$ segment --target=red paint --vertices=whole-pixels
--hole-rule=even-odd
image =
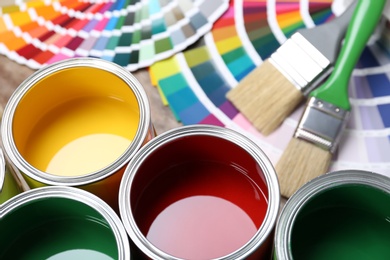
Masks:
[[[92,3],[85,2],[85,3],[82,2],[80,3],[76,6],[73,9],[73,10],[83,13],[87,10],[89,9],[92,4]]]
[[[68,23],[70,19],[73,19],[67,14],[62,14],[54,18],[51,22],[55,25],[60,25],[62,27]]]
[[[40,64],[44,64],[51,59],[54,55],[55,54],[48,50],[44,51],[41,51],[43,52],[37,53],[37,54],[33,59]]]
[[[48,31],[48,32],[39,37],[38,40],[42,42],[46,41],[48,39],[55,34],[55,31]]]
[[[65,47],[73,51],[74,51],[83,43],[84,39],[82,38],[83,37],[77,36],[73,38]]]
[[[201,195],[186,198],[173,203],[162,212],[158,216],[152,224],[146,236],[149,241],[164,251],[184,259],[209,259],[224,256],[241,247],[256,233],[257,228],[250,217],[238,206],[228,201],[218,197]]]
[[[33,58],[40,50],[32,44],[28,44],[18,50],[17,51],[18,54],[23,57],[27,59],[27,60]]]
[[[63,28],[70,29],[72,29],[77,32],[82,30],[86,24],[87,24],[91,21],[88,19],[74,19]]]
[[[154,245],[167,253],[181,258],[200,259],[207,259],[219,257],[233,252],[248,242],[262,224],[265,217],[268,205],[268,194],[262,171],[255,161],[246,151],[232,143],[222,139],[208,136],[182,138],[159,148],[146,159],[141,166],[134,180],[131,198],[134,217],[140,230]]]

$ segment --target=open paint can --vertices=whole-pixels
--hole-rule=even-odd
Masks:
[[[131,73],[112,62],[94,58],[73,58],[50,65],[36,72],[28,78],[18,87],[10,98],[4,110],[1,129],[4,151],[12,164],[22,173],[31,188],[49,185],[61,185],[78,187],[89,191],[101,197],[113,207],[117,209],[119,184],[126,165],[136,151],[155,135],[151,120],[149,103],[145,90]]]
[[[285,260],[300,259],[320,260],[325,259],[353,260],[368,259],[390,259],[390,178],[377,173],[354,170],[344,170],[329,173],[316,178],[302,186],[285,204],[277,224],[275,238],[275,259]]]
[[[139,150],[128,165],[121,183],[119,198],[120,216],[135,248],[133,252],[137,251],[140,259],[256,259],[270,259],[273,245],[273,233],[279,208],[280,196],[278,182],[275,171],[270,161],[259,147],[247,137],[231,129],[206,125],[193,125],[175,128],[156,137]]]
[[[19,184],[18,179],[14,177],[6,164],[5,158],[1,148],[0,149],[0,204],[1,204],[7,200],[20,193],[23,191],[21,184]]]
[[[49,186],[28,190],[14,197],[0,205],[0,259],[96,259],[109,260],[116,259],[127,260],[131,258],[129,241],[122,223],[117,215],[107,203],[91,193],[77,188],[62,186]]]

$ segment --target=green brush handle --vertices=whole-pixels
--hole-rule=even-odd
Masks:
[[[315,97],[321,100],[325,101],[345,110],[350,110],[350,107],[348,91],[348,84],[353,70],[360,56],[376,26],[381,16],[386,0],[359,0],[358,4],[351,19],[351,22],[347,30],[346,36],[338,58],[337,59],[333,71],[327,80],[318,88],[310,93],[309,96]]]

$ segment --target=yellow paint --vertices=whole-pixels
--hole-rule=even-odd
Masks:
[[[37,169],[54,175],[67,176],[80,176],[100,170],[117,160],[129,146],[137,131],[140,118],[138,104],[136,98],[133,93],[125,83],[113,74],[95,69],[87,68],[80,69],[69,69],[46,78],[34,86],[19,104],[14,117],[13,132],[15,142],[19,151],[26,160]]]
[[[181,71],[175,56],[172,57],[156,63],[150,66],[150,72],[154,74],[155,79],[159,80],[173,75]]]
[[[52,20],[61,15],[61,13],[55,10],[53,5],[47,5],[42,6],[35,8],[36,15],[39,17],[41,17],[45,20],[50,21],[48,20]]]
[[[130,145],[130,141],[126,138],[110,134],[92,134],[77,139],[67,144],[61,149],[51,158],[49,157],[50,161],[46,169],[46,172],[53,173],[60,175],[80,175],[86,172],[102,169],[112,162],[116,160],[126,149]],[[63,164],[64,159],[72,161],[74,163],[65,165]],[[79,156],[79,154],[83,155],[88,154],[89,157]],[[104,147],[104,149],[100,148]]]
[[[158,85],[158,80],[163,79],[173,75],[181,71],[177,60],[175,56],[173,56],[173,57],[165,59],[165,60],[158,62],[150,66],[149,71],[155,84],[156,85],[161,98],[162,102],[164,105],[168,105],[168,102],[165,96]]]
[[[13,24],[13,26],[17,27],[28,23],[31,22],[32,22],[32,20],[29,13],[27,12],[17,12],[9,14],[9,16]]]
[[[2,6],[2,14],[6,14],[20,11],[20,7],[17,5],[4,5],[1,2],[0,6]]]
[[[210,60],[209,50],[206,46],[202,46],[191,50],[186,51],[184,54],[186,61],[189,67],[192,68],[198,65],[208,61]]]
[[[41,6],[45,4],[44,1],[40,0],[32,0],[28,1],[24,1],[26,5],[26,8],[30,8],[37,7]]]
[[[277,20],[280,27],[283,28],[284,28],[297,23],[302,22],[302,18],[298,10],[295,12],[291,12],[284,14],[280,14],[277,16]]]
[[[0,18],[0,33],[4,32],[8,30],[3,18],[1,16]]]
[[[220,54],[224,54],[229,52],[237,48],[242,46],[241,40],[240,40],[238,36],[234,36],[218,42],[216,44],[217,49]]]
[[[33,165],[39,169],[52,174],[64,176],[80,175],[96,171],[101,169],[115,161],[126,149],[131,143],[131,137],[135,135],[137,128],[132,122],[137,122],[136,114],[129,113],[125,103],[112,99],[105,98],[95,99],[88,99],[85,98],[66,103],[51,111],[40,120],[35,129],[31,132],[25,158]],[[125,128],[130,134],[124,133]]]
[[[25,40],[23,38],[16,36],[14,32],[12,31],[4,31],[6,32],[1,32],[0,35],[1,43],[6,47],[8,51],[13,51],[17,50],[22,47],[23,47],[27,44]]]

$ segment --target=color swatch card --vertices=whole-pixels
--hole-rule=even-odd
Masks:
[[[211,30],[213,23],[227,10],[229,0],[117,0],[84,1],[80,0],[32,0],[30,1],[17,1],[12,5],[4,5],[0,10],[0,53],[20,63],[36,69],[59,60],[74,57],[96,57],[115,62],[131,71],[149,66],[155,62],[166,58],[178,52],[183,50]]]
[[[273,0],[236,0],[230,2],[229,8],[198,45],[170,58],[156,63],[150,67],[150,76],[160,93],[163,102],[170,107],[176,118],[184,124],[206,123],[224,126],[234,129],[250,137],[258,143],[274,164],[276,164],[290,140],[298,122],[304,106],[300,107],[289,116],[277,130],[268,136],[261,135],[253,126],[225,97],[226,93],[251,71],[274,52],[293,32],[300,28],[309,28],[324,23],[334,18],[337,11],[332,0],[285,1]],[[390,176],[390,65],[389,28],[385,28],[382,32],[372,39],[363,53],[350,81],[350,92],[352,107],[352,115],[338,149],[332,160],[331,170],[354,169],[373,171]]]

